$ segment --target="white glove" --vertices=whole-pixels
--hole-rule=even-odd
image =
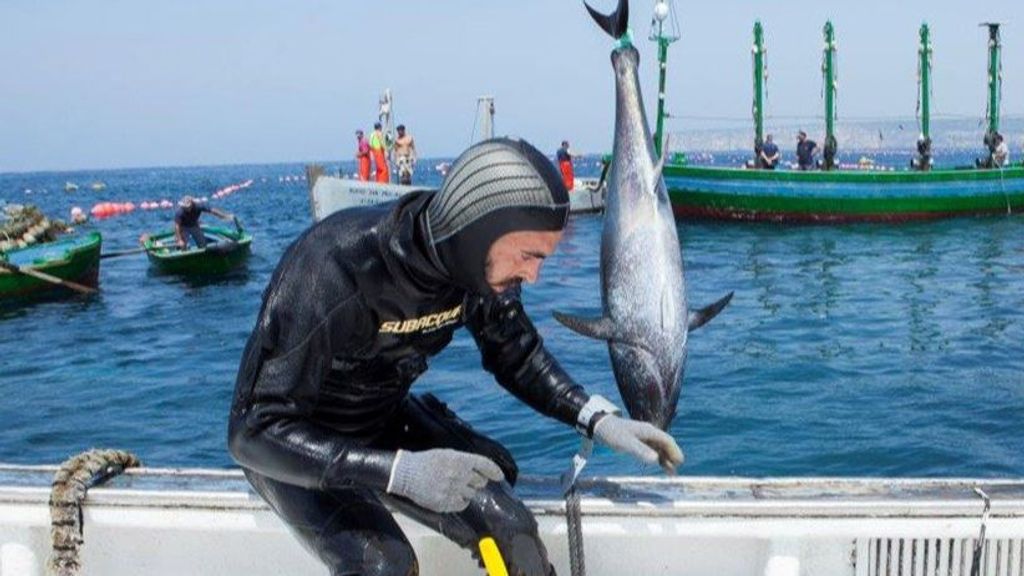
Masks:
[[[392,466],[391,476],[386,492],[404,497],[429,510],[440,513],[460,512],[466,508],[478,491],[486,486],[488,482],[504,480],[504,475],[500,467],[488,458],[475,454],[449,449],[432,449],[418,452],[399,450]]]
[[[667,474],[675,474],[677,468],[684,461],[684,455],[673,437],[650,423],[623,418],[613,414],[603,414],[597,422],[593,431],[593,439],[619,452],[626,453],[648,464],[660,464]]]

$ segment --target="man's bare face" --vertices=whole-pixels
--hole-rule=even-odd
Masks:
[[[485,276],[487,283],[496,293],[500,293],[523,282],[532,283],[537,280],[541,266],[546,258],[553,253],[562,237],[562,231],[539,232],[535,231],[519,231],[506,234],[502,236],[492,244],[487,254]]]

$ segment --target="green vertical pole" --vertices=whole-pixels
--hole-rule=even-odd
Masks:
[[[988,134],[993,135],[999,130],[1000,112],[1000,89],[1001,79],[1000,64],[1001,48],[998,23],[988,23],[989,36],[988,89]]]
[[[918,106],[920,129],[920,134],[916,145],[918,156],[911,161],[911,166],[922,171],[931,170],[932,164],[930,130],[931,63],[932,55],[932,49],[929,37],[929,28],[927,23],[923,23],[919,33],[920,37],[918,71]]]
[[[656,130],[654,140],[655,150],[656,154],[660,157],[662,151],[664,118],[665,89],[667,70],[667,56],[670,40],[662,34],[662,23],[658,22],[659,29],[657,38],[658,44],[659,77],[658,100],[656,122]]]
[[[837,148],[837,144],[834,132],[836,79],[835,78],[835,59],[836,47],[833,26],[831,22],[827,21],[824,28],[824,53],[823,70],[825,86],[825,109],[826,131],[825,145],[823,157],[825,170],[829,170],[835,167],[835,155]]]
[[[830,170],[836,167],[836,152],[838,148],[836,138],[836,34],[830,19],[825,24],[824,32],[825,42],[823,63],[821,67],[824,74],[825,90],[825,145],[823,157],[825,170]]]
[[[764,97],[765,75],[765,51],[762,24],[756,20],[754,27],[754,45],[752,49],[753,57],[753,76],[754,88],[753,115],[755,131],[755,165],[759,165],[758,157],[764,140]]]
[[[665,90],[667,71],[667,60],[668,48],[671,43],[679,39],[678,27],[674,14],[674,9],[670,4],[672,0],[658,0],[655,5],[654,15],[649,40],[658,42],[659,81],[656,126],[654,137],[654,145],[656,153],[660,156],[662,152],[664,135],[665,103]],[[666,19],[668,23],[668,29],[666,29]]]
[[[920,122],[921,134],[924,139],[930,140],[930,104],[931,82],[931,63],[932,49],[929,36],[929,28],[927,23],[923,23],[920,29],[919,66],[920,72],[919,85],[920,93]]]

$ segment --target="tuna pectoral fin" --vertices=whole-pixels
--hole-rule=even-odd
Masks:
[[[688,330],[693,331],[702,326],[719,314],[732,299],[734,292],[731,292],[711,305],[701,309],[690,313],[689,318]]]
[[[604,15],[597,11],[584,1],[585,6],[592,17],[603,30],[616,39],[621,38],[626,32],[628,25],[628,0],[619,0],[616,11],[609,15]]]
[[[609,340],[613,339],[613,325],[611,320],[606,317],[590,318],[585,318],[574,316],[570,316],[556,311],[552,313],[556,320],[568,328],[582,335],[593,338],[603,340]]]

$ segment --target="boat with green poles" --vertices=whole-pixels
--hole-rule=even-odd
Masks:
[[[241,266],[246,262],[251,250],[252,236],[244,231],[237,221],[235,229],[217,226],[200,226],[208,244],[203,248],[192,246],[184,250],[177,247],[173,230],[143,237],[142,243],[153,268],[161,274],[172,274],[192,276],[202,276],[223,274]]]
[[[836,100],[835,37],[831,21],[825,25],[823,67],[826,135],[821,164],[812,170],[766,169],[759,158],[764,140],[765,49],[763,30],[759,22],[754,25],[753,74],[754,160],[739,168],[688,165],[685,154],[668,155],[663,173],[676,218],[691,218],[754,221],[843,223],[863,221],[896,222],[971,215],[1010,214],[1024,210],[1024,165],[998,166],[999,106],[1001,88],[999,24],[984,24],[989,31],[988,127],[984,140],[989,156],[975,166],[934,168],[931,155],[930,110],[932,48],[927,23],[920,28],[918,118],[920,131],[916,157],[909,168],[898,170],[873,170],[841,169],[837,161],[838,145],[835,135]],[[664,108],[667,47],[679,37],[675,16],[665,0],[658,0],[650,39],[658,43],[660,71],[655,147],[660,154],[663,143],[665,113]]]
[[[35,296],[95,292],[98,284],[102,238],[100,233],[95,231],[85,234],[64,236],[56,240],[15,249],[0,253],[0,301],[9,299]]]

